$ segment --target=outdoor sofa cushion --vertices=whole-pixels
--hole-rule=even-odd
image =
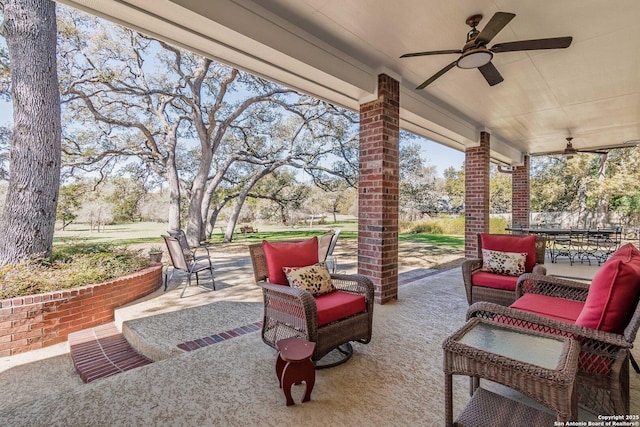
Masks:
[[[514,276],[502,275],[479,270],[472,275],[472,284],[475,286],[481,286],[496,289],[500,289],[512,291],[515,291],[518,277]]]
[[[288,285],[288,281],[282,267],[304,267],[318,263],[318,241],[316,236],[310,239],[300,242],[275,242],[271,243],[265,240],[262,243],[267,265],[268,279],[270,283],[284,285]]]
[[[576,325],[609,332],[622,333],[630,319],[640,296],[640,252],[630,243],[619,248],[602,266],[593,278],[583,310],[576,321]]]
[[[536,264],[536,235],[524,236],[502,235],[494,235],[482,233],[481,235],[481,243],[482,249],[486,249],[494,251],[526,253],[525,272],[531,272]]]
[[[514,302],[510,307],[560,321],[573,324],[581,313],[585,304],[584,302],[559,298],[543,295],[530,293],[526,293]]]
[[[315,299],[317,310],[317,323],[319,327],[344,318],[348,317],[366,310],[366,301],[364,295],[358,295],[340,291],[335,291],[316,297]]]

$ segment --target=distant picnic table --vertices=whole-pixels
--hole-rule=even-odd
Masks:
[[[255,233],[259,232],[258,231],[258,229],[251,226],[245,225],[240,227],[240,230],[242,234]]]

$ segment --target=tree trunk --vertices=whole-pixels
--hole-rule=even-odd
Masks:
[[[57,72],[56,51],[57,33],[55,3],[48,0],[6,0],[4,4],[4,20],[1,33],[6,39],[10,61],[14,127],[10,151],[10,174],[6,200],[0,223],[0,265],[30,259],[47,258],[51,256],[60,178],[61,146],[61,119]]]
[[[203,148],[199,169],[194,179],[192,187],[192,192],[190,196],[187,217],[186,237],[189,245],[194,247],[198,245],[202,236],[203,222],[201,210],[209,171],[212,163],[212,155],[211,151]]]
[[[180,217],[180,186],[175,156],[175,150],[169,150],[167,165],[167,174],[169,189],[169,211],[168,226],[170,230],[177,230],[181,228]]]
[[[243,205],[249,193],[259,180],[266,176],[283,164],[277,162],[270,165],[270,167],[262,170],[255,175],[252,176],[250,180],[246,182],[237,199],[232,213],[228,221],[223,240],[223,242],[231,242],[233,238],[233,233]]]
[[[596,225],[602,228],[609,225],[609,196],[605,193],[598,197],[596,201]],[[607,153],[603,154],[599,154],[599,166],[597,178],[597,184],[599,188],[603,187],[606,176]]]

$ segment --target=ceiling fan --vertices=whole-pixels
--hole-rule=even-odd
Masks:
[[[461,50],[442,50],[410,53],[404,54],[399,58],[445,54],[460,54],[460,57],[436,73],[415,89],[423,89],[455,66],[464,69],[478,68],[489,85],[494,86],[504,80],[491,61],[495,53],[546,49],[558,49],[568,47],[572,41],[572,37],[564,37],[528,40],[499,43],[487,48],[488,43],[517,15],[512,13],[496,12],[480,33],[476,28],[483,17],[480,13],[467,18],[466,23],[472,28],[467,35],[466,42]]]
[[[640,140],[630,140],[626,141],[621,144],[607,146],[588,148],[575,148],[572,144],[573,137],[566,137],[567,143],[565,149],[558,151],[547,152],[541,153],[536,153],[535,156],[546,155],[564,155],[569,159],[573,157],[576,153],[586,153],[607,154],[611,149],[627,148],[636,146],[640,144]]]

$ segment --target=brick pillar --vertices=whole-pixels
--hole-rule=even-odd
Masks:
[[[369,277],[375,285],[375,303],[382,304],[398,298],[398,234],[399,156],[399,82],[382,73],[378,78],[378,99],[360,106],[359,163],[359,175],[358,204],[359,210],[358,233],[358,273]]]
[[[480,145],[477,147],[467,148],[465,152],[465,258],[477,258],[478,254],[477,233],[485,233],[489,231],[489,209],[490,177],[489,171],[490,163],[490,134],[486,132],[481,132],[480,139]]]
[[[512,224],[528,227],[530,223],[530,156],[524,156],[524,165],[513,168],[512,179]]]

